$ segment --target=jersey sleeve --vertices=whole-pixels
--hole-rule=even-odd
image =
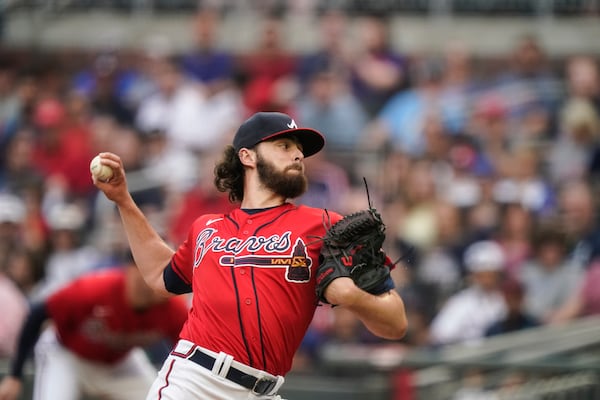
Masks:
[[[382,282],[377,286],[369,291],[371,293],[375,295],[379,295],[385,293],[386,293],[394,289],[395,289],[395,284],[392,277],[388,276],[386,280]]]
[[[166,290],[171,293],[176,294],[183,294],[192,292],[192,287],[191,283],[186,281],[184,277],[173,268],[173,264],[171,261],[164,270],[163,273],[163,279]]]
[[[190,229],[187,238],[178,248],[164,272],[163,277],[166,289],[170,292],[175,294],[190,293],[192,289],[193,273],[195,263],[198,249],[197,246],[197,236],[199,231],[198,227],[204,226],[212,219],[223,219],[223,214],[205,214],[195,220]]]
[[[167,278],[167,275],[173,275],[167,270],[170,269],[179,278],[181,282],[191,288],[193,271],[194,253],[194,241],[191,239],[193,230],[193,228],[188,235],[188,237],[179,247],[173,256],[165,272],[164,277]],[[167,286],[167,282],[165,279],[165,283]],[[169,287],[168,286],[167,288],[170,292]]]

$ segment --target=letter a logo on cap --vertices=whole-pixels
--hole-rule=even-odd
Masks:
[[[292,119],[290,123],[287,124],[287,126],[291,129],[296,129],[298,128],[296,122]]]

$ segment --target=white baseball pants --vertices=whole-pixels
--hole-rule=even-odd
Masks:
[[[127,357],[114,365],[108,365],[85,360],[70,351],[60,344],[53,329],[49,328],[44,331],[35,347],[35,370],[33,400],[79,400],[82,393],[113,400],[143,400],[156,376],[156,370],[142,349],[137,348],[131,351]]]
[[[198,347],[186,340],[180,340],[174,350],[165,361],[145,400],[179,400],[183,399],[190,400],[284,400],[276,393],[284,382],[284,378],[280,376],[274,377],[262,371],[246,366],[242,366],[233,360],[232,356],[222,353],[217,354],[205,349],[201,350],[214,357],[216,361],[212,369],[208,369],[180,355],[191,354],[192,349]],[[260,395],[226,378],[229,368],[241,368],[258,376],[267,375],[275,380],[276,384],[266,394]]]

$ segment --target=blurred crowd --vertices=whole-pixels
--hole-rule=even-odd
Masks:
[[[208,212],[226,212],[234,206],[213,187],[213,165],[224,144],[229,144],[237,126],[255,111],[284,111],[303,125],[320,130],[328,140],[324,151],[306,160],[309,190],[296,202],[348,213],[368,206],[365,181],[373,204],[382,214],[387,226],[386,252],[397,262],[393,275],[409,314],[409,334],[399,344],[406,347],[435,346],[466,341],[534,326],[560,323],[600,312],[600,261],[600,230],[597,199],[600,164],[600,63],[590,55],[551,58],[535,35],[520,37],[509,52],[498,57],[474,55],[465,44],[449,40],[441,53],[404,53],[393,45],[389,22],[384,15],[349,16],[334,8],[318,14],[319,45],[316,51],[299,54],[286,49],[285,26],[276,15],[263,15],[256,44],[240,52],[218,47],[221,15],[210,10],[199,11],[189,31],[194,38],[195,48],[175,54],[167,37],[149,37],[146,46],[135,49],[108,48],[97,51],[77,49],[2,49],[0,56],[0,310],[0,355],[10,355],[29,302],[45,297],[77,276],[118,263],[128,251],[117,213],[92,185],[88,163],[98,152],[111,151],[122,156],[134,198],[158,230],[174,246],[180,244],[194,218]],[[320,307],[298,356],[297,369],[318,361],[325,345],[378,343],[344,309]]]

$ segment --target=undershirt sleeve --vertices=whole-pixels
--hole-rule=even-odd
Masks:
[[[39,303],[31,306],[30,312],[24,323],[20,334],[16,353],[11,366],[10,375],[21,380],[23,373],[23,368],[26,360],[32,350],[40,335],[42,325],[48,318],[48,314],[45,303]]]
[[[173,267],[173,261],[171,261],[166,267],[163,272],[163,279],[166,290],[171,293],[178,294],[192,293],[192,288],[191,284],[185,281],[184,278],[179,275]]]
[[[388,276],[386,280],[382,282],[376,287],[369,291],[371,294],[378,295],[389,292],[389,291],[394,289],[395,288],[395,284],[391,276]]]

